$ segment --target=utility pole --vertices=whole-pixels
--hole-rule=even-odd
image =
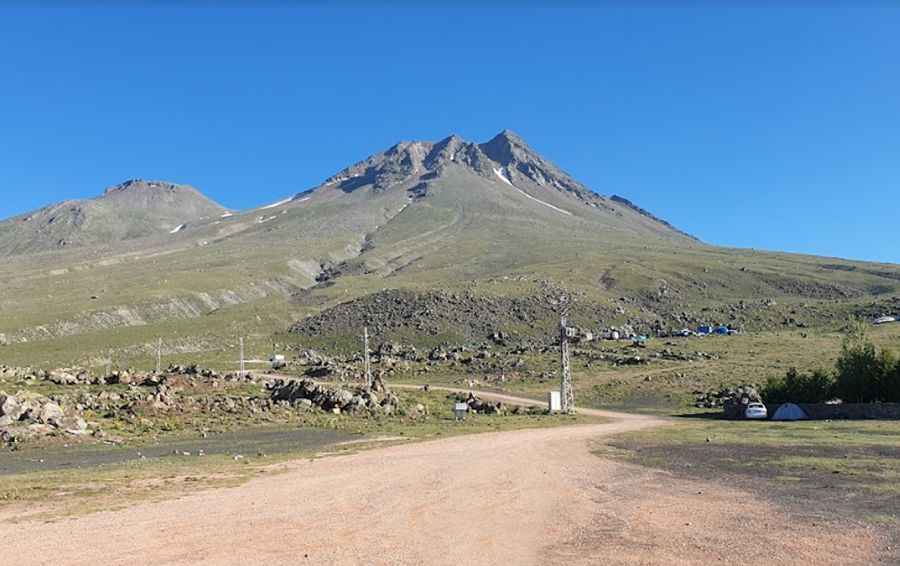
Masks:
[[[367,327],[364,327],[364,366],[366,385],[368,389],[372,389],[373,383],[370,363],[369,350],[369,341]]]
[[[157,362],[156,373],[157,375],[161,373],[161,364],[162,342],[162,338],[159,338],[158,342],[157,357]]]
[[[572,380],[569,345],[569,338],[574,335],[574,329],[567,326],[567,305],[564,304],[560,322],[560,343],[561,377],[560,391],[561,411],[564,413],[575,413],[575,398]]]
[[[244,339],[242,336],[239,340],[240,344],[240,376],[243,377],[245,376],[245,366],[244,343]]]

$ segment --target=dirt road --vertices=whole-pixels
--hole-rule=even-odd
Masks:
[[[590,443],[607,435],[663,424],[653,417],[597,412],[614,420],[605,424],[484,434],[370,450],[355,454],[291,463],[287,472],[257,479],[239,487],[208,491],[177,500],[139,504],[125,510],[99,513],[48,523],[12,523],[15,511],[0,512],[0,557],[12,558],[16,564],[386,564],[709,564],[872,564],[878,541],[870,531],[859,527],[798,522],[747,494],[715,484],[678,480],[661,472],[602,459],[590,453]]]

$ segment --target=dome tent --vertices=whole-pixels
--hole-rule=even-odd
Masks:
[[[804,420],[808,418],[808,417],[801,407],[793,403],[785,403],[780,405],[771,418],[778,421],[789,421]]]

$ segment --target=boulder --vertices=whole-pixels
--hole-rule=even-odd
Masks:
[[[83,435],[88,433],[88,429],[86,421],[82,418],[77,416],[72,417],[67,417],[62,420],[59,427],[63,429],[66,433],[74,435]]]
[[[56,403],[51,401],[44,404],[40,411],[38,419],[39,422],[60,428],[65,417],[64,413],[60,406]]]
[[[0,394],[0,416],[6,416],[14,421],[19,420],[25,411],[18,399],[14,396],[9,396]]]
[[[47,379],[52,382],[59,385],[75,385],[79,383],[77,376],[67,371],[58,369],[58,370],[51,370]]]

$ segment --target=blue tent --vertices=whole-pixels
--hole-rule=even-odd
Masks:
[[[772,420],[781,421],[789,421],[804,420],[808,418],[808,417],[801,407],[792,403],[786,403],[781,405],[780,405],[772,417]]]
[[[697,332],[699,334],[711,334],[712,332],[712,327],[710,326],[705,325],[703,326],[699,326]]]

